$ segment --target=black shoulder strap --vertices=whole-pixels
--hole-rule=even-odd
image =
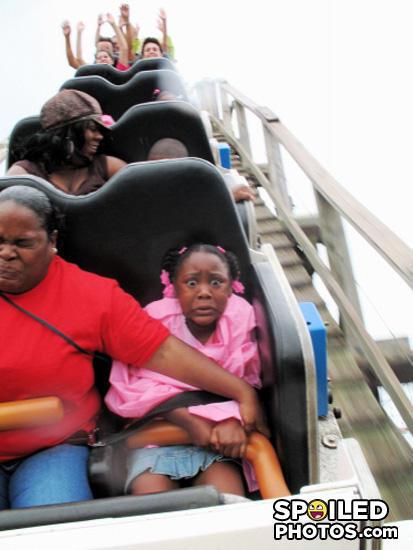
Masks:
[[[100,447],[118,443],[128,437],[133,433],[141,428],[156,417],[164,414],[178,408],[220,402],[228,400],[228,398],[204,391],[200,390],[194,390],[181,393],[170,398],[151,410],[148,414],[134,422],[127,428],[120,432],[109,436],[100,440],[94,446]]]
[[[80,352],[94,357],[98,355],[100,357],[104,357],[102,356],[91,351],[86,350],[83,348],[72,339],[68,336],[52,325],[43,319],[22,307],[17,304],[2,292],[0,290],[0,297],[15,308],[39,323],[53,332],[66,341],[70,345],[72,346]]]
[[[112,434],[106,438],[99,441],[93,446],[104,446],[114,444],[123,440],[156,417],[178,408],[223,401],[227,400],[227,398],[201,390],[195,390],[181,393],[165,401],[156,407],[144,417],[137,420],[126,429],[116,434]],[[2,292],[0,290],[0,297],[12,306],[50,330],[59,336],[81,353],[89,355],[93,357],[106,358],[105,356],[84,349],[68,336],[46,321],[17,304]]]

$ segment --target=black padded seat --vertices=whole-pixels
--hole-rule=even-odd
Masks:
[[[18,160],[18,149],[27,137],[34,134],[41,129],[40,120],[40,116],[36,115],[34,116],[26,117],[17,122],[12,131],[9,138],[7,159],[6,160],[6,167],[9,168],[12,164]]]
[[[234,251],[238,256],[246,289],[246,297],[252,301],[257,314],[258,328],[257,335],[262,363],[264,385],[262,396],[272,434],[272,439],[283,467],[287,483],[293,493],[309,482],[309,438],[316,437],[308,429],[304,359],[297,327],[284,291],[268,261],[251,261],[247,244],[236,209],[221,175],[213,165],[203,160],[190,158],[184,159],[130,164],[119,172],[100,189],[94,193],[78,197],[66,194],[41,179],[30,176],[0,177],[0,188],[18,184],[30,185],[44,190],[66,215],[66,230],[59,240],[59,251],[67,260],[75,262],[84,269],[117,279],[123,288],[137,298],[143,305],[162,296],[159,277],[161,257],[172,246],[201,241],[219,245]]]
[[[100,76],[88,76],[73,78],[65,82],[60,89],[76,89],[87,93],[96,98],[100,104],[104,113],[111,115],[115,120],[119,119],[125,111],[134,105],[152,101],[155,89],[168,90],[184,100],[188,100],[184,85],[181,78],[177,72],[171,70],[163,69],[161,70],[151,70],[139,72],[131,78],[128,82],[118,85],[112,83]]]
[[[117,85],[123,84],[128,81],[137,73],[143,71],[165,69],[176,71],[175,65],[167,58],[162,57],[160,58],[150,58],[138,60],[127,70],[121,71],[110,65],[104,64],[94,64],[84,65],[78,68],[75,74],[76,77],[95,75],[100,76]]]
[[[119,157],[129,163],[147,159],[149,150],[156,141],[162,138],[175,138],[184,144],[188,150],[188,156],[201,158],[214,163],[214,159],[207,135],[199,113],[192,105],[186,102],[172,100],[146,103],[133,106],[125,112],[119,120],[112,127],[112,131],[100,146],[100,152]]]
[[[205,129],[198,111],[190,104],[183,101],[170,100],[166,101],[151,102],[133,106],[125,112],[117,122],[113,125],[111,134],[101,143],[99,152],[121,158],[127,162],[137,162],[146,160],[151,146],[158,140],[164,138],[173,138],[179,140],[186,146],[189,156],[201,158],[215,164],[214,158]],[[9,167],[18,160],[16,154],[20,143],[28,136],[41,129],[39,116],[31,116],[23,119],[16,124],[12,131],[9,141],[7,167]],[[245,204],[241,201],[237,206],[246,234],[250,233]]]

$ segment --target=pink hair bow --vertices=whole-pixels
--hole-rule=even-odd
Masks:
[[[175,297],[175,290],[173,285],[170,280],[169,274],[166,270],[162,270],[161,273],[160,278],[161,282],[164,286],[163,295],[164,297],[171,298]]]
[[[243,284],[238,280],[234,280],[231,286],[233,291],[239,294],[243,294],[245,290],[245,288]]]

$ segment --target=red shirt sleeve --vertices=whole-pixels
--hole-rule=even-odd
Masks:
[[[118,285],[114,285],[110,306],[104,320],[102,330],[104,351],[113,358],[132,365],[141,366],[147,362],[158,348],[170,334],[169,330],[159,321],[149,316],[134,298],[122,290]]]
[[[123,65],[122,63],[118,61],[115,66],[116,69],[122,71],[128,70],[131,67]]]

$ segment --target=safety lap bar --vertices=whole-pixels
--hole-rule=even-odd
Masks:
[[[280,498],[291,494],[286,484],[284,477],[276,452],[267,438],[259,432],[254,432],[249,435],[245,458],[251,463],[254,469],[262,499],[273,498]],[[126,443],[129,448],[136,448],[143,447],[150,444],[163,446],[168,445],[185,444],[190,443],[189,435],[185,430],[168,422],[156,420],[144,427],[128,438]]]

